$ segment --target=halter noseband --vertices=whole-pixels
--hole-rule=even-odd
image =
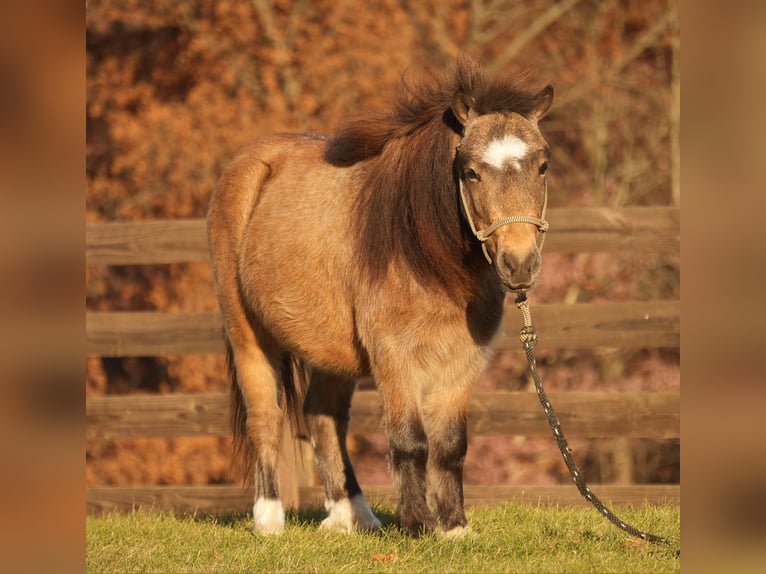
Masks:
[[[492,260],[487,250],[486,242],[493,233],[503,226],[514,223],[526,223],[534,225],[542,235],[539,248],[541,251],[543,246],[545,238],[545,234],[549,228],[549,223],[545,220],[545,216],[547,207],[547,179],[544,179],[545,184],[544,200],[540,218],[529,216],[520,215],[508,216],[493,223],[485,229],[481,230],[477,230],[470,213],[464,192],[462,179],[458,176],[459,188],[459,192],[464,213],[473,234],[481,243],[483,254],[491,266]]]

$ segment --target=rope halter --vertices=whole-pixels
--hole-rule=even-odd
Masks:
[[[540,218],[532,216],[519,215],[509,216],[496,221],[483,230],[477,230],[472,218],[465,195],[462,179],[459,179],[459,192],[464,213],[473,234],[481,243],[483,254],[490,265],[493,263],[486,246],[486,242],[492,234],[503,226],[515,223],[525,223],[533,225],[537,227],[538,231],[542,234],[539,249],[542,250],[545,238],[545,234],[549,228],[549,224],[545,219],[548,195],[547,188],[547,179],[544,179],[544,200]]]

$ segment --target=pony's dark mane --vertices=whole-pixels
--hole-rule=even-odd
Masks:
[[[336,166],[349,166],[365,161],[362,184],[356,207],[360,232],[357,253],[360,264],[367,266],[375,279],[384,274],[391,259],[398,256],[404,259],[422,281],[435,285],[454,295],[465,294],[470,278],[469,262],[472,240],[460,213],[452,164],[454,157],[451,135],[462,132],[462,127],[450,109],[453,97],[457,91],[473,98],[475,113],[515,112],[527,115],[536,107],[535,93],[519,88],[521,78],[486,78],[479,64],[468,56],[461,56],[452,74],[426,67],[420,78],[413,83],[403,76],[400,90],[389,113],[372,114],[345,122],[328,142],[325,152],[325,160]]]

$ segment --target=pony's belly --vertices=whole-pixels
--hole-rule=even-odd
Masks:
[[[264,325],[286,350],[306,360],[313,365],[328,370],[357,376],[367,374],[367,358],[354,334],[353,324],[349,313],[344,312],[343,305],[332,295],[313,292],[309,294],[284,292],[262,300],[258,306],[258,313]]]

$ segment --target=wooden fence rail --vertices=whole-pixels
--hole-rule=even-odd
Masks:
[[[677,348],[680,344],[680,301],[642,301],[536,305],[532,300],[532,315],[540,336],[540,351],[558,348],[578,349],[609,348]],[[158,395],[94,396],[86,398],[86,436],[88,440],[164,437],[228,435],[228,396],[223,393]],[[223,353],[221,317],[217,312],[86,312],[87,353],[91,356],[116,357]],[[640,207],[632,208],[569,208],[549,210],[550,230],[545,252],[661,252],[677,256],[680,250],[680,210],[668,207]],[[548,393],[569,437],[608,437],[674,439],[680,438],[680,392],[632,392],[568,391]],[[90,224],[86,229],[86,263],[90,265],[142,265],[209,261],[204,219]],[[252,490],[229,486],[140,486],[136,487],[88,487],[86,496],[88,512],[150,507],[186,512],[216,513],[241,511],[252,505]],[[467,415],[470,435],[551,436],[545,417],[534,392],[476,392]],[[585,503],[572,485],[538,486],[482,486],[465,484],[467,506],[511,500],[569,505]],[[299,463],[283,461],[282,479],[290,481],[284,491],[287,506],[322,503],[323,490],[306,478],[312,464],[303,445],[297,445]],[[614,504],[679,502],[681,485],[600,485],[596,490],[601,498]],[[350,433],[357,434],[380,432],[380,399],[375,391],[359,390],[352,404]],[[509,310],[505,317],[504,332],[496,344],[505,348],[517,348],[521,314]],[[364,489],[372,501],[396,500],[391,486],[375,486]]]
[[[607,302],[597,303],[535,305],[532,298],[532,311],[535,324],[540,334],[541,348],[567,348],[578,349],[599,347],[636,348],[678,347],[680,340],[680,301]],[[222,320],[218,312],[94,312],[86,313],[86,346],[88,354],[94,356],[148,356],[182,354],[218,354],[224,352],[222,336]],[[512,309],[505,314],[504,333],[497,346],[509,347],[518,344],[517,334],[522,325],[521,314]]]
[[[552,208],[546,213],[551,226],[545,246],[546,252],[560,252],[581,253],[589,252],[656,251],[678,253],[680,248],[680,209],[671,207],[629,207],[616,209],[599,207],[595,208]],[[104,223],[91,224],[86,227],[86,265],[137,265],[209,261],[204,219],[183,220]]]
[[[201,393],[197,394],[140,395],[89,397],[86,402],[86,439],[102,439],[193,436],[227,436],[229,432],[229,398],[227,393]],[[680,437],[679,393],[670,392],[630,392],[566,391],[549,393],[549,398],[558,411],[561,422],[570,437],[623,437],[666,439]],[[475,392],[468,411],[468,430],[471,435],[505,435],[550,436],[551,431],[535,393],[520,391]],[[361,435],[381,432],[381,403],[377,391],[358,391],[353,398],[349,433]]]

